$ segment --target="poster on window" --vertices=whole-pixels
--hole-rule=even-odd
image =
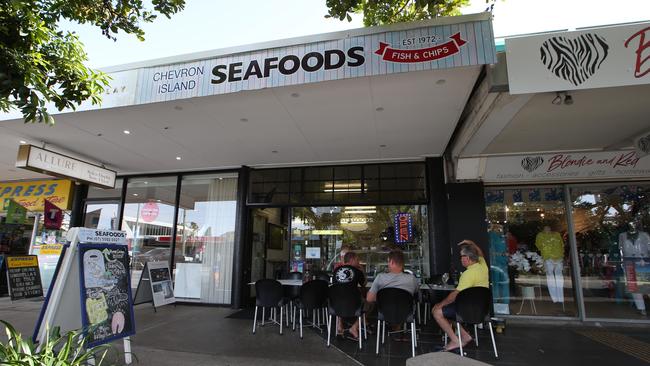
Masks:
[[[148,262],[147,265],[152,290],[154,306],[158,307],[175,302],[173,286],[168,262],[164,261],[159,261],[155,262]]]
[[[627,290],[632,293],[641,293],[650,294],[650,258],[624,258],[624,262],[627,286]]]
[[[109,342],[135,334],[135,327],[131,292],[128,247],[124,245],[112,244],[79,244],[81,310],[82,328],[87,332],[89,347]]]

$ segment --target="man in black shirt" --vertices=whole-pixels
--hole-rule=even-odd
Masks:
[[[352,286],[360,288],[360,297],[362,294],[361,290],[365,289],[366,281],[366,277],[361,268],[358,257],[355,252],[350,251],[344,255],[344,264],[340,266],[334,271],[333,282],[336,283],[349,284]],[[358,320],[356,320],[349,330],[352,337],[356,339],[359,335],[359,327]],[[337,334],[343,334],[343,326],[342,319],[339,318],[337,324]]]

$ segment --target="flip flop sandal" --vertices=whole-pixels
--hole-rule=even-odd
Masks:
[[[348,331],[346,331],[344,337],[346,339],[351,340],[357,342],[359,341],[359,338],[353,335]]]

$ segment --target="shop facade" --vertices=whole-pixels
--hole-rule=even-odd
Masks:
[[[465,122],[474,129],[461,131],[457,143],[450,148],[454,169],[454,179],[458,181],[480,181],[484,191],[484,207],[491,266],[491,278],[495,313],[514,317],[648,323],[648,261],[650,238],[648,234],[650,162],[646,140],[650,130],[647,121],[647,99],[650,95],[642,55],[646,46],[638,41],[650,28],[650,24],[644,23],[592,28],[569,32],[557,32],[506,39],[505,51],[482,85],[484,93],[477,93],[469,104],[480,118],[470,118]],[[592,62],[589,69],[583,61],[587,56]]]
[[[169,261],[174,274],[175,297],[182,301],[240,307],[251,298],[251,282],[260,278],[285,276],[289,271],[308,272],[331,271],[344,244],[359,252],[371,278],[385,269],[387,252],[400,247],[407,255],[407,268],[424,281],[442,270],[449,254],[443,244],[445,219],[441,188],[445,186],[442,154],[484,65],[496,62],[490,14],[481,14],[365,29],[274,42],[107,69],[114,80],[101,108],[83,104],[77,112],[58,115],[57,123],[62,133],[45,145],[54,150],[83,156],[87,161],[119,171],[119,176],[112,188],[88,186],[76,197],[83,201],[81,225],[99,229],[119,229],[127,232],[132,270],[132,288],[138,285],[146,262]],[[49,138],[23,126],[21,120],[4,116],[28,143]],[[110,129],[101,121],[111,119]]]
[[[69,227],[74,194],[74,184],[71,180],[55,179],[47,179],[45,180],[29,180],[5,182],[0,182],[0,199],[3,203],[0,213],[0,256],[22,256],[32,254],[38,256],[42,284],[46,289],[50,283],[65,240],[65,235]],[[57,227],[46,227],[45,222],[45,201],[62,211],[61,223]],[[8,288],[0,289],[0,294],[8,296]],[[12,212],[12,205],[20,205],[22,209]]]
[[[68,146],[100,166],[105,164],[120,173],[113,188],[87,187],[75,195],[83,226],[126,231],[131,255],[132,286],[136,288],[146,262],[169,261],[174,274],[175,296],[179,301],[243,307],[252,296],[251,282],[295,271],[312,274],[333,269],[343,245],[357,251],[370,279],[385,269],[387,252],[398,247],[407,254],[406,268],[424,282],[435,282],[445,273],[461,272],[456,243],[467,238],[475,240],[489,255],[495,312],[501,316],[576,320],[647,321],[644,304],[648,302],[645,253],[637,249],[650,231],[648,198],[649,158],[618,142],[647,130],[640,117],[647,114],[648,82],[616,77],[616,70],[607,70],[616,53],[631,52],[625,60],[634,62],[634,51],[609,44],[600,72],[611,76],[598,85],[598,73],[578,83],[560,78],[541,60],[523,60],[521,65],[537,64],[541,81],[526,79],[510,69],[519,55],[535,57],[548,39],[562,35],[540,35],[533,48],[496,53],[489,13],[315,36],[111,68],[112,88],[101,108],[85,105],[78,112],[59,115],[61,134],[53,148],[63,151]],[[46,139],[14,117],[5,119],[26,138]],[[603,119],[621,119],[616,129],[608,128]],[[622,39],[620,35],[600,35],[604,39]],[[604,53],[601,42],[591,51]],[[622,84],[612,84],[610,80],[629,80]],[[114,129],[103,129],[109,119]],[[554,77],[557,84],[543,84]],[[612,104],[622,107],[610,112]]]

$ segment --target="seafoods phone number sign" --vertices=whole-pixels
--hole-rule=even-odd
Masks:
[[[135,326],[131,291],[128,249],[126,245],[108,244],[79,244],[80,278],[80,284],[82,327],[87,333],[90,346],[106,343],[135,334]]]

